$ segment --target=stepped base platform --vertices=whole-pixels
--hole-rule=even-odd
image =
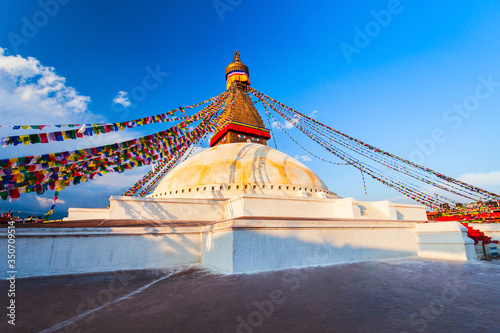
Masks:
[[[44,224],[17,224],[16,229],[16,261],[18,277],[26,277],[88,273],[143,269],[160,269],[182,265],[196,264],[224,273],[245,273],[314,266],[325,266],[342,263],[393,258],[408,258],[418,256],[428,258],[465,261],[476,259],[473,241],[467,237],[467,229],[457,222],[431,223],[415,220],[304,217],[294,218],[287,216],[279,205],[260,208],[260,212],[267,212],[267,216],[251,216],[251,201],[240,206],[241,216],[220,221],[200,220],[97,219],[56,222]],[[6,251],[0,255],[1,277],[6,279],[7,265]],[[0,232],[0,246],[7,248],[8,235],[5,227]],[[238,209],[226,213],[236,215]],[[273,209],[285,215],[273,214]]]
[[[287,197],[247,193],[224,199],[220,190],[220,198],[216,192],[213,198],[165,198],[143,197],[115,196],[110,197],[110,208],[69,208],[67,221],[95,219],[124,219],[147,220],[219,221],[247,216],[306,218],[334,218],[392,220],[401,221],[428,221],[424,206],[411,204],[400,204],[387,201],[370,202],[358,201],[353,198],[324,198],[314,197],[307,193]]]
[[[425,207],[416,205],[404,205],[399,209],[397,204],[385,202],[386,211],[379,209],[384,218],[369,218],[361,214],[360,203],[352,199],[288,198],[264,198],[245,195],[227,200],[187,199],[156,199],[118,198],[111,206],[110,215],[150,214],[156,216],[161,210],[168,219],[138,218],[118,218],[83,220],[71,220],[46,224],[18,225],[16,231],[16,260],[18,277],[26,277],[143,269],[156,269],[189,264],[196,264],[225,273],[244,273],[313,266],[325,266],[342,263],[393,258],[406,258],[418,256],[428,258],[465,261],[475,259],[474,242],[467,237],[467,229],[457,222],[425,223]],[[1,277],[6,278],[7,251],[0,254]],[[0,246],[7,247],[7,229],[0,229]],[[404,219],[400,216],[419,217],[423,219]],[[374,203],[363,207],[382,206]]]

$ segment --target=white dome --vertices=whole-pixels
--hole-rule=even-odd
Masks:
[[[295,159],[279,151],[264,145],[251,143],[234,143],[218,145],[195,155],[181,163],[166,175],[149,197],[158,197],[177,198],[181,197],[202,198],[227,198],[246,193],[250,193],[277,196],[310,196],[339,198],[336,194],[329,191],[327,187],[317,175],[304,165]]]

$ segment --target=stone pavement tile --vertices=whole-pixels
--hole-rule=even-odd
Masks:
[[[103,308],[56,331],[61,332],[325,332],[499,332],[500,292],[495,283],[500,279],[500,266],[490,262],[465,263],[414,259],[351,263],[340,265],[236,275],[220,275],[192,267],[155,283],[142,291]],[[19,292],[16,300],[19,304],[17,332],[37,332],[76,316],[78,311],[83,312],[112,301],[165,276],[168,271],[135,271],[81,276],[53,277],[18,280]],[[0,322],[0,331],[4,332],[5,322]],[[6,287],[3,281],[0,287]]]

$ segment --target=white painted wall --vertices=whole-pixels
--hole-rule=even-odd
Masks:
[[[183,229],[179,234],[169,228],[62,228],[16,229],[16,262],[18,277],[22,277],[101,272],[108,271],[162,268],[177,265],[200,262],[200,255],[201,237],[198,229],[192,229],[190,233]],[[7,251],[0,251],[0,277],[5,278],[7,269]],[[0,248],[7,249],[7,240],[6,233],[2,231],[0,235]]]
[[[228,199],[225,204],[225,218],[230,219],[250,216],[267,217],[292,218],[296,219],[305,218],[322,218],[329,219],[333,218],[346,219],[361,219],[394,220],[427,221],[427,217],[425,211],[425,207],[421,205],[402,205],[394,204],[388,201],[368,202],[359,202],[352,198],[334,199],[307,197],[265,197],[249,194]],[[405,210],[405,215],[398,216],[397,210]],[[360,205],[363,209],[363,215],[361,211]]]
[[[342,198],[344,199],[339,199],[335,201],[334,208],[335,213],[334,216],[340,218],[361,219],[361,211],[358,205],[358,201],[353,198]]]
[[[421,223],[416,225],[415,233],[417,237],[418,249],[418,256],[425,258],[465,261],[470,260],[475,260],[476,257],[474,245],[474,241],[467,236],[467,229],[458,222],[438,222],[436,223]]]
[[[416,243],[412,229],[381,229],[371,228],[361,229],[353,228],[345,229],[329,228],[319,228],[303,230],[296,229],[254,230],[239,230],[235,231],[234,267],[233,272],[241,273],[246,272],[321,265],[326,265],[363,260],[369,260],[385,258],[406,257],[416,256]]]
[[[216,231],[204,232],[202,235],[201,263],[205,265],[210,266],[219,270],[230,273],[233,272],[233,242],[234,242],[232,230],[224,230],[222,231]]]
[[[169,199],[157,198],[144,198],[136,197],[112,196],[110,199],[110,219],[170,220],[199,221],[215,221],[224,219],[224,211],[223,200],[215,199],[185,199],[173,198]]]
[[[206,264],[231,273],[239,273],[319,265],[327,265],[346,262],[387,258],[417,256],[417,249],[413,223],[390,222],[330,221],[300,221],[238,220],[224,226],[215,225],[204,229],[205,235],[203,239],[202,264]],[[226,234],[232,230],[232,238]],[[213,238],[209,235],[214,230]]]
[[[163,198],[114,196],[110,198],[110,209],[92,209],[70,208],[68,220],[109,219],[163,220],[198,221],[218,221],[249,216],[291,218],[326,218],[386,220],[427,221],[425,207],[420,205],[411,205],[395,204],[388,201],[370,202],[359,202],[352,198],[334,199],[330,198],[265,196],[253,194],[244,194],[229,199],[175,198]]]
[[[422,205],[408,204],[392,203],[393,206],[396,212],[396,216],[397,220],[406,220],[423,221],[427,221],[427,216],[425,206]]]
[[[229,219],[252,216],[267,217],[292,218],[331,218],[335,216],[334,206],[335,204],[335,199],[325,199],[301,197],[265,197],[254,195],[244,195],[227,200],[225,204],[225,219]]]
[[[110,211],[108,208],[68,208],[68,217],[64,220],[82,220],[103,219],[109,219]]]
[[[365,207],[367,211],[365,212],[367,213],[364,217],[370,218],[371,214],[381,219],[393,220],[397,220],[397,214],[393,203],[384,199],[383,201],[372,202],[368,202],[362,201],[357,204]]]
[[[237,219],[217,223],[203,227],[146,227],[76,228],[16,229],[16,258],[19,277],[101,272],[107,271],[162,268],[171,266],[198,263],[229,273],[239,273],[319,265],[325,265],[364,260],[419,256],[426,258],[453,260],[475,260],[473,241],[466,236],[466,229],[458,223],[421,223],[394,221],[346,220],[254,219]],[[7,270],[7,252],[3,250],[0,254],[0,276],[5,278]],[[7,248],[7,228],[0,231],[0,247]]]

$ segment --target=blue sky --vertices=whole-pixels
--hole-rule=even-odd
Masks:
[[[500,115],[500,47],[497,41],[500,34],[500,3],[479,1],[375,1],[356,3],[349,1],[318,1],[312,2],[227,0],[213,1],[122,1],[118,2],[63,0],[28,2],[5,0],[0,5],[0,124],[5,125],[31,123],[68,123],[84,121],[122,121],[154,114],[207,99],[225,90],[224,70],[238,48],[243,62],[249,66],[253,87],[306,114],[314,113],[317,120],[348,134],[403,157],[412,159],[436,170],[492,191],[500,192],[500,158],[497,152]],[[368,194],[365,195],[359,171],[349,167],[335,166],[301,157],[305,153],[274,128],[279,149],[292,156],[297,156],[322,178],[330,189],[345,197],[351,196],[361,200],[390,200],[406,202],[399,193],[387,188],[373,180],[367,179]],[[120,195],[150,168],[145,167],[120,175],[107,175],[96,181],[73,186],[61,193],[54,217],[65,216],[68,207],[106,207],[109,195]],[[0,158],[63,150],[123,140],[160,130],[167,126],[149,126],[111,135],[98,141],[0,149]],[[49,191],[42,196],[26,195],[16,202],[0,202],[0,211],[10,209],[43,214],[50,205],[54,192]],[[131,95],[151,69],[162,72],[161,82],[145,96]],[[478,90],[483,94],[479,102],[460,114],[453,107],[473,102]],[[47,94],[36,80],[41,77],[60,84],[50,86],[55,90]],[[124,107],[112,101],[122,91],[127,92],[131,105]],[[28,84],[31,94],[20,99],[19,88],[25,91]],[[437,130],[442,133],[436,141],[432,133]],[[2,129],[1,136],[16,134]],[[311,142],[310,151],[321,152]],[[301,138],[300,134],[292,130],[294,136]]]

